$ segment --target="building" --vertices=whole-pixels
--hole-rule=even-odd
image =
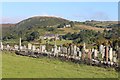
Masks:
[[[58,34],[45,34],[44,36],[40,36],[40,39],[50,39],[48,40],[53,39],[59,40],[60,39]]]

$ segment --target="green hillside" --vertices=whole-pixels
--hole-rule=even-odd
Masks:
[[[4,51],[3,53],[2,60],[3,58],[2,63],[2,77],[5,78],[116,78],[118,77],[118,73],[115,70],[111,68],[107,68],[107,69],[93,66],[89,66],[82,64],[76,64],[69,62],[63,62],[59,60],[51,59],[43,57],[42,57],[38,59],[39,58],[34,58],[23,56],[15,55],[14,52],[8,52]]]

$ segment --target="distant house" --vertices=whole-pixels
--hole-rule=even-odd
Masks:
[[[68,24],[64,26],[64,28],[68,28],[72,26],[69,24]]]
[[[40,39],[50,39],[48,40],[53,39],[59,40],[59,35],[57,34],[45,34],[44,36],[40,36]]]

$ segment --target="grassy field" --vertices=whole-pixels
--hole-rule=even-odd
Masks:
[[[45,78],[43,77],[50,78],[117,78],[118,76],[117,72],[113,69],[110,68],[108,69],[97,67],[89,66],[81,64],[76,64],[68,62],[63,62],[56,59],[57,60],[53,59],[45,58],[46,57],[42,58],[39,58],[39,59],[23,56],[16,55],[12,52],[5,52],[4,50],[2,57],[3,61],[2,59],[2,77],[5,78]]]
[[[59,41],[61,40],[56,40],[56,45],[62,45],[68,43],[72,43],[72,40],[65,40]],[[49,44],[54,45],[55,43],[55,41],[49,41]],[[46,44],[46,40],[43,40],[41,44]]]

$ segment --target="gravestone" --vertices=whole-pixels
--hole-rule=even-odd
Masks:
[[[27,49],[26,45],[24,45],[23,48],[25,51]]]
[[[99,47],[99,51],[102,55],[103,53],[104,47],[105,46],[101,45]]]
[[[116,56],[113,56],[113,62],[117,63],[115,62],[117,62]]]
[[[57,55],[58,55],[57,45],[55,43],[53,50],[54,56]]]
[[[40,50],[41,52],[45,52],[46,50],[46,46],[44,45],[40,45]]]
[[[86,50],[86,44],[84,42],[83,46],[83,50]]]
[[[58,52],[61,52],[61,47],[59,45],[58,50]]]
[[[82,60],[85,60],[85,51],[83,46],[82,53]]]
[[[72,55],[73,57],[74,53],[74,46],[72,45],[70,45],[70,55]]]
[[[21,41],[21,37],[19,40],[19,50],[22,50]]]
[[[113,52],[112,54],[113,51],[112,48],[110,48],[109,53],[109,58],[112,63],[113,56]]]
[[[63,47],[63,53],[67,54],[67,47]]]
[[[106,46],[105,49],[105,59],[107,63],[108,61],[108,46]]]
[[[91,50],[89,50],[88,55],[88,59],[91,60],[91,53],[92,55]]]
[[[51,51],[53,52],[54,50],[52,47]]]
[[[105,56],[105,47],[104,45],[102,55],[102,60]]]
[[[74,46],[73,49],[74,47],[73,51],[73,55],[76,56],[77,54],[77,46],[75,44]]]
[[[98,55],[97,53],[99,52],[95,49],[94,50],[94,59],[96,59]]]
[[[70,51],[70,47],[68,47],[67,50],[67,54],[70,55],[71,55]]]
[[[18,45],[14,45],[14,49],[17,50],[19,49],[19,46]]]
[[[36,49],[35,45],[32,45],[32,51],[35,51]]]
[[[32,44],[30,43],[28,43],[28,50],[31,50],[32,48]]]
[[[10,51],[10,45],[8,43],[6,47],[8,51],[9,49]]]
[[[3,50],[3,45],[1,41],[0,44],[0,50]]]

